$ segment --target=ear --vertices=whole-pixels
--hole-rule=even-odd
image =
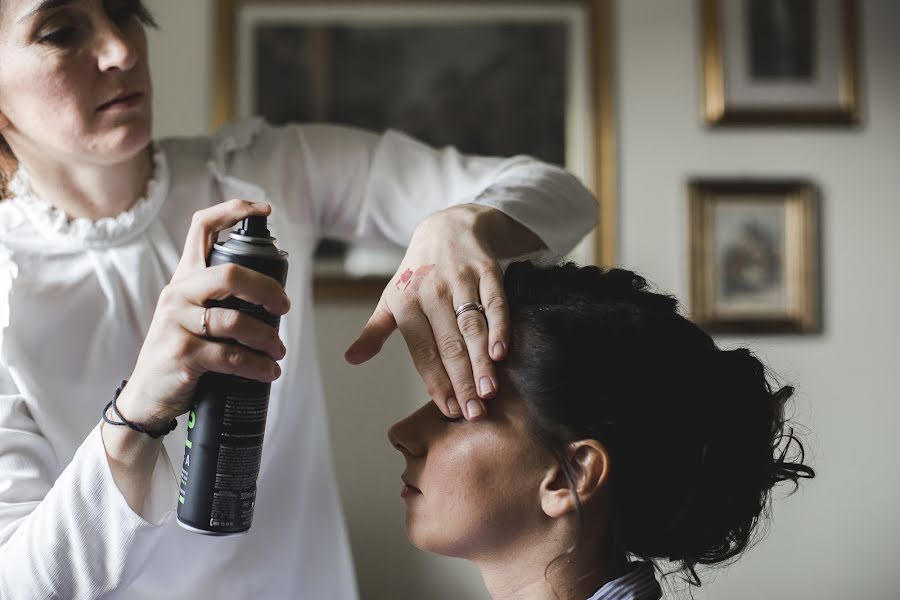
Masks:
[[[604,487],[609,478],[610,470],[610,462],[607,450],[599,441],[589,439],[573,442],[566,447],[566,460],[572,475],[572,481],[566,474],[562,467],[557,463],[550,467],[541,483],[540,492],[542,509],[548,517],[557,518],[576,510],[576,495],[583,505],[596,496]]]

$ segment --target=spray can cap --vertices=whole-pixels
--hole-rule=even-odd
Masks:
[[[267,220],[265,216],[251,216],[242,220],[241,225],[236,233],[243,236],[259,238],[272,238],[267,227]]]

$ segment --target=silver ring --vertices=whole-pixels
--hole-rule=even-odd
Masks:
[[[208,307],[203,310],[201,317],[201,329],[203,337],[209,337],[208,326],[208,321],[207,317]]]
[[[475,310],[479,312],[484,313],[485,309],[483,305],[477,302],[470,302],[459,305],[456,309],[455,314],[457,318],[462,314],[468,311]]]

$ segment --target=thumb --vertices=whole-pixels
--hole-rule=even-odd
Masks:
[[[378,354],[386,341],[397,327],[396,320],[382,297],[357,340],[347,349],[344,356],[346,361],[353,365],[362,364]]]

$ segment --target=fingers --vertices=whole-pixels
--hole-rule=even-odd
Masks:
[[[463,415],[452,385],[444,366],[442,358],[427,318],[417,303],[409,302],[403,311],[395,315],[398,327],[405,340],[414,364],[425,385],[429,395],[441,411],[449,417],[456,418]],[[460,345],[458,351],[465,352],[464,346]]]
[[[500,361],[506,358],[506,354],[509,343],[509,312],[503,282],[503,274],[498,264],[494,263],[481,273],[479,285],[481,302],[485,308],[485,316],[488,328],[487,346],[491,358],[495,361]]]
[[[186,237],[185,244],[181,259],[176,270],[176,275],[206,267],[206,261],[210,251],[215,242],[220,231],[232,227],[242,220],[250,216],[268,216],[271,212],[271,206],[266,203],[252,203],[248,201],[235,199],[196,212],[193,216],[190,228]]]
[[[357,340],[345,351],[345,360],[349,363],[355,365],[362,364],[378,354],[386,341],[397,327],[394,317],[387,305],[385,292],[381,297],[374,311]]]
[[[468,310],[456,317],[454,324],[465,340],[470,368],[477,391],[478,397],[485,399],[493,397],[496,393],[497,383],[493,360],[489,354],[489,328],[484,314],[477,310]],[[453,306],[457,307],[470,302],[479,302],[479,294],[473,283],[468,282],[454,290]],[[458,386],[455,379],[454,387]]]
[[[290,302],[284,290],[274,278],[233,263],[229,263],[206,268],[174,284],[179,292],[189,303],[200,306],[211,300],[222,300],[233,296],[250,303],[262,306],[268,312],[275,315],[285,315],[290,308]]]
[[[262,382],[269,383],[281,376],[281,368],[271,357],[240,345],[226,342],[203,340],[194,354],[194,359],[201,371],[234,375]]]
[[[246,347],[268,356],[273,360],[280,360],[285,357],[286,350],[278,335],[277,330],[258,319],[235,310],[218,307],[205,308],[197,306],[187,310],[179,311],[179,321],[183,328],[201,337],[216,338],[220,340],[232,340]],[[206,331],[201,330],[205,314]]]

